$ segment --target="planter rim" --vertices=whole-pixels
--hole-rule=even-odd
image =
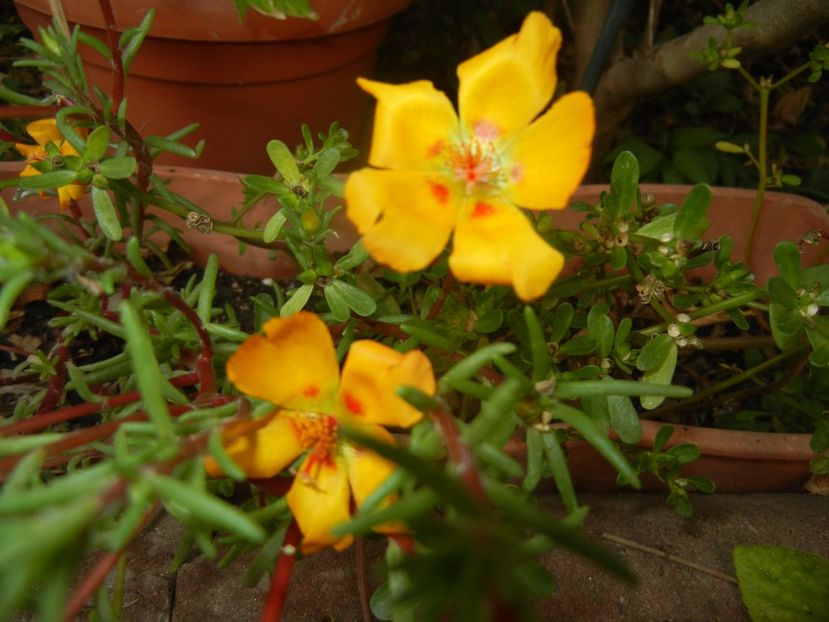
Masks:
[[[810,460],[821,455],[813,451],[809,444],[811,434],[761,432],[734,430],[676,424],[672,424],[674,428],[674,432],[666,446],[670,447],[682,443],[692,442],[700,447],[705,454],[727,457],[738,459],[742,458],[789,461],[799,461]],[[642,420],[643,435],[638,445],[650,445],[659,429],[668,423],[651,420]]]
[[[386,20],[409,5],[414,0],[316,0],[313,4],[319,16],[316,21],[298,18],[276,19],[249,9],[244,22],[240,20],[231,0],[120,0],[113,6],[118,31],[138,25],[149,7],[157,11],[149,37],[209,42],[270,41],[284,39],[304,39],[345,32]],[[68,22],[101,29],[105,26],[96,0],[75,0],[64,5]],[[14,0],[17,5],[51,16],[48,0]]]

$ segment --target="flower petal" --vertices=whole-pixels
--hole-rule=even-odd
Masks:
[[[351,490],[357,507],[361,507],[364,502],[388,477],[396,468],[395,464],[372,451],[347,444],[343,449]],[[390,445],[396,444],[392,435],[382,427],[375,425],[360,426],[360,431]]]
[[[338,537],[331,534],[331,528],[350,519],[349,503],[350,499],[349,482],[344,458],[336,457],[333,461],[326,463],[316,463],[310,466],[307,458],[287,495],[288,504],[303,534],[302,552],[307,553],[314,552],[329,545],[338,550],[348,547],[353,541],[353,536]]]
[[[590,162],[592,141],[595,128],[595,117],[592,99],[586,92],[574,92],[565,95],[555,102],[549,110],[517,136],[504,155],[512,164],[510,184],[506,187],[506,195],[512,202],[525,207],[537,209],[564,208],[569,198],[581,182]]]
[[[536,298],[544,294],[563,266],[563,256],[543,240],[536,232],[532,224],[519,209],[508,203],[490,200],[470,200],[464,207],[455,230],[452,253],[449,259],[449,265],[454,275],[462,281],[486,284],[512,284],[518,297],[525,301]]]
[[[429,81],[419,81],[398,85],[387,84],[358,78],[358,85],[377,99],[373,135],[369,163],[376,167],[406,170],[427,170],[435,168],[441,160],[440,155],[444,148],[456,139],[459,128],[457,117],[450,100]]]
[[[459,106],[461,122],[468,135],[476,134],[483,138],[495,138],[505,136],[524,127],[539,114],[551,99],[556,83],[556,56],[561,43],[561,33],[541,12],[532,12],[526,18],[519,33],[507,38],[485,51],[460,64],[457,72],[460,80],[459,93]]]
[[[362,245],[375,260],[401,272],[413,271],[426,267],[445,247],[453,226],[459,201],[457,188],[441,175],[416,172],[385,171],[366,168],[351,174],[345,186],[346,214],[363,236]]]
[[[339,372],[333,343],[326,325],[316,315],[306,312],[301,312],[287,318],[272,318],[263,327],[266,336],[254,335],[247,339],[230,358],[227,363],[228,377],[238,389],[249,395],[270,401],[291,410],[315,409],[322,410],[333,401],[339,378]]]
[[[79,201],[83,197],[84,193],[84,186],[79,184],[69,184],[58,188],[59,203],[61,209],[65,209],[69,208],[71,200]]]
[[[266,478],[276,475],[295,460],[304,450],[292,425],[289,414],[285,411],[277,411],[262,419],[238,422],[227,427],[223,435],[223,442],[226,451],[237,465],[242,469],[249,478]],[[205,465],[208,474],[219,477],[223,472],[211,456],[206,456]]]
[[[47,118],[34,121],[26,125],[26,132],[36,141],[38,145],[44,146],[50,142],[54,142],[59,143],[63,141],[63,137],[57,127],[56,119],[52,118]]]
[[[371,451],[348,445],[343,448],[343,454],[346,461],[348,475],[352,493],[357,507],[361,507],[366,499],[389,477],[396,468],[395,464]],[[395,445],[394,437],[384,429],[378,426],[363,426],[360,430],[392,445]],[[406,531],[406,526],[399,522],[377,525],[374,530],[380,532],[400,533]],[[389,505],[396,499],[396,495],[389,495],[381,504],[381,508]]]
[[[410,427],[422,417],[421,413],[396,394],[396,390],[403,385],[414,386],[429,394],[434,394],[435,382],[431,362],[422,352],[414,350],[403,354],[391,348],[376,342],[367,340],[354,342],[350,348],[343,368],[341,384],[337,399],[340,410],[346,416],[357,416],[361,422],[402,427]]]
[[[27,158],[28,161],[45,159],[46,153],[43,147],[39,145],[32,145],[17,143],[15,145],[16,150],[22,155]]]

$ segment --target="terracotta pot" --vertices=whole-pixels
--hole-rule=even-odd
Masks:
[[[808,462],[816,456],[809,447],[810,435],[761,433],[713,429],[690,426],[676,426],[668,446],[680,443],[695,443],[703,453],[699,460],[683,468],[682,474],[707,477],[715,481],[719,490],[725,492],[777,492],[800,491],[810,476]],[[777,273],[772,253],[775,243],[784,240],[798,241],[806,233],[816,230],[829,231],[829,216],[823,207],[811,200],[792,194],[770,192],[765,194],[764,209],[758,227],[756,244],[751,268],[761,284]],[[711,225],[705,235],[706,239],[717,240],[721,235],[728,234],[734,238],[734,258],[742,258],[754,203],[754,191],[734,188],[712,188],[713,198],[709,214]],[[582,492],[618,492],[624,490],[615,484],[616,474],[613,468],[586,443],[572,443],[568,448],[568,458],[575,486]],[[658,203],[680,204],[692,186],[643,184],[642,191],[654,192]],[[607,185],[588,185],[580,187],[572,199],[593,203],[598,201],[600,193],[607,190]],[[576,229],[582,215],[572,210],[553,214],[556,225],[564,229]],[[641,446],[650,447],[662,423],[644,420]],[[813,265],[821,248],[808,247],[804,248],[803,265]],[[665,486],[652,477],[644,476],[643,489],[650,491],[663,490]],[[520,444],[513,447],[517,455],[524,455],[527,449]]]
[[[773,258],[773,248],[780,241],[786,240],[798,242],[804,234],[815,230],[829,232],[829,217],[825,208],[811,199],[788,193],[766,192],[763,210],[758,226],[754,253],[751,267],[759,283],[764,284],[769,277],[778,273]],[[733,258],[742,260],[746,245],[746,234],[750,225],[755,195],[753,190],[736,188],[712,187],[712,203],[708,213],[711,225],[705,235],[706,240],[716,240],[726,233],[734,238]],[[692,186],[682,185],[641,184],[642,192],[653,192],[659,205],[667,203],[680,205]],[[563,229],[572,230],[577,228],[584,214],[571,210],[552,212],[555,225]],[[570,200],[598,203],[600,193],[608,190],[608,185],[596,184],[581,186]],[[821,248],[805,246],[801,265],[813,265]]]
[[[804,485],[810,478],[809,461],[818,456],[809,447],[810,434],[781,434],[727,430],[690,426],[674,425],[674,431],[665,448],[684,443],[693,443],[699,447],[702,455],[698,460],[682,468],[681,475],[706,477],[714,481],[718,491],[727,493],[802,492]],[[616,483],[616,470],[586,442],[570,442],[567,446],[568,463],[575,488],[581,492],[597,493],[634,492],[632,487],[619,487]],[[651,450],[655,436],[664,423],[650,420],[642,420],[643,434],[638,446]],[[667,487],[653,476],[645,473],[642,477],[642,492],[663,492]],[[519,460],[526,459],[526,445],[519,440],[508,444],[507,450],[511,456]]]
[[[128,118],[141,134],[165,135],[193,122],[201,123],[198,131],[186,141],[193,144],[202,137],[207,141],[204,153],[198,162],[165,155],[160,163],[267,174],[273,170],[264,148],[268,140],[278,138],[291,145],[301,142],[300,125],[307,122],[315,136],[336,120],[351,133],[353,143],[358,144],[368,126],[371,99],[356,86],[355,78],[371,74],[379,45],[384,37],[390,16],[406,7],[412,0],[316,0],[312,3],[320,17],[315,21],[294,19],[276,20],[251,11],[242,24],[230,0],[121,0],[113,3],[118,30],[139,24],[149,7],[157,10],[153,26],[131,68],[127,84]],[[67,19],[106,41],[98,0],[75,0],[64,3]],[[112,78],[110,64],[87,46],[78,47],[91,82],[110,92]],[[48,0],[15,0],[20,17],[33,32],[51,22]]]
[[[182,230],[182,236],[192,249],[191,257],[197,265],[203,265],[211,253],[217,254],[221,268],[234,274],[283,280],[291,278],[297,273],[296,265],[287,253],[248,245],[244,253],[240,256],[238,240],[230,236],[217,233],[203,233],[197,230],[185,228],[181,218],[153,207],[163,220]],[[230,220],[233,208],[239,209],[244,203],[243,188],[238,175],[232,173],[191,168],[157,167],[155,172],[163,179],[169,180],[169,188],[202,207],[216,220]],[[21,201],[12,201],[13,189],[5,189],[2,193],[13,212],[24,210],[37,216],[59,212],[56,199],[43,199],[33,196]],[[330,240],[329,249],[337,251],[347,251],[357,238],[356,233],[341,213],[333,220],[339,236]],[[243,219],[243,224],[250,227],[263,226],[278,207],[275,199],[258,202]],[[24,164],[19,162],[0,163],[0,178],[17,177]],[[85,217],[94,218],[90,198],[88,194],[79,202]],[[65,226],[57,221],[48,221],[57,230]],[[164,235],[158,240],[166,245],[167,239]]]

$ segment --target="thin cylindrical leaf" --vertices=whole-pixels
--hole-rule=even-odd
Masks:
[[[200,285],[199,294],[197,305],[197,314],[203,323],[210,321],[210,314],[216,290],[216,282],[219,264],[217,255],[211,253],[207,260]]]
[[[193,516],[206,523],[231,532],[248,541],[255,543],[262,543],[266,538],[266,534],[262,526],[255,522],[244,512],[229,503],[168,476],[152,474],[147,478],[165,501],[171,501],[191,512]]]
[[[476,373],[480,368],[489,363],[497,356],[510,354],[515,351],[516,347],[513,343],[500,343],[492,344],[479,349],[475,352],[453,366],[445,373],[439,382],[439,389],[442,394],[452,388],[452,384],[455,379],[468,379]]]
[[[528,427],[526,433],[527,455],[526,459],[527,467],[525,476],[521,487],[528,492],[532,492],[538,484],[541,478],[543,467],[543,443],[540,432],[536,428]]]
[[[542,442],[547,461],[550,467],[558,492],[566,511],[570,514],[574,513],[578,508],[578,503],[573,485],[571,476],[564,453],[559,443],[557,435],[553,432],[542,434]]]
[[[531,306],[527,305],[524,308],[524,318],[529,338],[533,368],[532,378],[533,382],[538,382],[547,378],[550,371],[550,358],[547,349],[547,345],[544,334],[535,312]]]

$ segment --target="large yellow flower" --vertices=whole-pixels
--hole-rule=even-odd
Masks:
[[[312,313],[300,312],[288,318],[272,318],[263,327],[265,335],[253,335],[245,341],[227,363],[228,377],[243,393],[273,402],[281,408],[264,419],[239,423],[226,430],[224,441],[229,454],[250,478],[267,478],[277,474],[305,454],[287,497],[289,506],[303,534],[303,552],[312,552],[329,545],[339,550],[352,544],[353,536],[338,537],[331,534],[331,528],[349,519],[352,494],[358,507],[392,472],[394,465],[372,452],[354,447],[338,438],[339,424],[355,425],[363,432],[393,444],[393,436],[381,426],[410,427],[422,416],[394,392],[401,385],[413,385],[430,394],[434,393],[435,383],[431,364],[422,352],[414,351],[403,354],[374,341],[357,341],[351,345],[340,377],[333,342],[323,321]],[[211,457],[206,459],[208,473],[218,475],[222,471]]]
[[[365,168],[351,175],[346,186],[347,214],[363,236],[363,244],[372,257],[400,272],[423,269],[440,253],[455,230],[449,266],[458,280],[486,284],[512,284],[518,296],[526,301],[543,295],[562,267],[563,257],[538,236],[531,221],[516,206],[537,210],[562,209],[588,169],[594,126],[593,100],[583,91],[565,95],[539,116],[551,99],[556,83],[555,61],[562,35],[542,13],[534,12],[525,19],[521,31],[459,65],[459,119],[447,97],[426,80],[395,86],[361,79],[358,84],[378,100],[369,163],[376,168]]]
[[[20,174],[20,177],[28,177],[42,174],[31,163],[41,161],[47,158],[46,145],[51,142],[56,145],[60,154],[64,156],[78,156],[79,154],[71,144],[65,140],[59,130],[55,118],[37,120],[26,125],[27,133],[36,141],[37,145],[15,144],[16,150],[29,160],[26,166]],[[71,200],[78,200],[84,195],[84,185],[74,183],[58,188],[59,201],[61,209],[68,209]]]

